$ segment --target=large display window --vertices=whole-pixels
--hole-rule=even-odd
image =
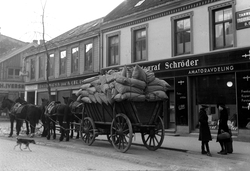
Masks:
[[[201,104],[205,104],[209,106],[208,113],[210,129],[213,130],[217,130],[218,128],[219,112],[217,108],[217,103],[224,103],[228,111],[228,119],[229,117],[228,124],[233,131],[237,131],[238,127],[237,118],[238,118],[236,102],[236,91],[235,76],[235,72],[230,74],[210,75],[203,76],[199,76],[191,78],[192,82],[191,87],[192,91],[191,92],[193,104],[193,113],[194,111],[193,120],[193,127],[196,128],[198,127],[198,117],[199,109]]]

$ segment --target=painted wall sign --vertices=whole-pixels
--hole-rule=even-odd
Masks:
[[[22,83],[18,83],[4,82],[0,82],[0,90],[7,90],[5,89],[10,90],[17,90],[24,91],[24,84]]]
[[[245,10],[241,11],[240,11],[236,13],[236,26],[237,30],[241,29],[250,28],[250,9]]]
[[[81,79],[77,80],[70,80],[66,81],[54,82],[50,83],[50,86],[51,88],[58,87],[70,86],[81,85],[83,84],[84,79]],[[43,84],[39,84],[38,87],[40,89],[47,88],[47,84],[45,83]]]

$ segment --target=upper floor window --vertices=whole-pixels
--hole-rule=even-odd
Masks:
[[[54,75],[55,65],[55,59],[54,54],[50,54],[50,60],[49,67],[50,65],[49,72],[49,76],[53,76]]]
[[[30,61],[30,78],[31,80],[35,79],[35,70],[36,72],[35,67],[35,62],[36,62],[35,58],[32,58]]]
[[[59,70],[60,74],[61,75],[66,73],[66,60],[67,62],[66,58],[67,60],[66,55],[66,50],[60,52],[60,56],[59,60],[60,66]]]
[[[147,25],[142,25],[144,26],[135,27],[137,28],[132,28],[132,33],[133,43],[132,41],[133,55],[132,62],[144,61],[147,60]]]
[[[210,30],[211,38],[210,45],[212,50],[224,48],[233,47],[235,43],[234,36],[235,36],[234,29],[235,31],[234,25],[235,27],[234,20],[234,9],[232,6],[233,2],[227,2],[229,3],[222,4],[215,6],[209,8],[210,14],[210,25],[211,29]]]
[[[188,13],[172,17],[171,19],[172,23],[172,27],[173,37],[172,36],[173,46],[174,44],[172,51],[174,56],[193,53],[192,52],[192,19],[193,13],[192,12]]]
[[[43,78],[44,77],[45,69],[45,61],[43,56],[39,56],[39,78]]]
[[[8,68],[8,79],[15,80],[20,79],[19,73],[20,71],[20,69],[14,68]]]
[[[73,73],[77,73],[79,68],[79,48],[77,47],[73,48],[72,47],[71,54],[71,72]]]
[[[84,67],[85,71],[89,70],[93,70],[93,43],[88,43],[90,44],[86,44],[85,47],[85,65]]]
[[[107,58],[107,62],[108,66],[117,65],[119,64],[119,35],[113,35],[108,37],[107,36],[108,49]]]

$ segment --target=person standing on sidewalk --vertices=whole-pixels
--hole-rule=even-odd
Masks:
[[[201,153],[203,154],[207,154],[205,155],[211,156],[210,150],[209,147],[209,141],[213,140],[212,139],[211,133],[210,130],[208,123],[208,117],[206,111],[206,109],[209,107],[205,105],[201,105],[201,108],[199,114],[199,141],[201,141]],[[206,151],[205,149],[206,147]]]
[[[230,134],[227,122],[228,120],[228,115],[227,110],[224,104],[218,104],[217,106],[219,110],[220,115],[219,120],[219,124],[217,136],[217,142],[219,142],[221,147],[221,150],[222,151],[218,152],[218,154],[227,155],[228,151],[227,150],[227,144],[230,140],[230,137],[221,139],[218,138],[220,134],[225,133],[225,132],[229,134]]]

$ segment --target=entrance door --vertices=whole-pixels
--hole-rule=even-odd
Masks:
[[[33,104],[35,104],[35,92],[34,91],[32,92],[27,92],[27,102]]]

